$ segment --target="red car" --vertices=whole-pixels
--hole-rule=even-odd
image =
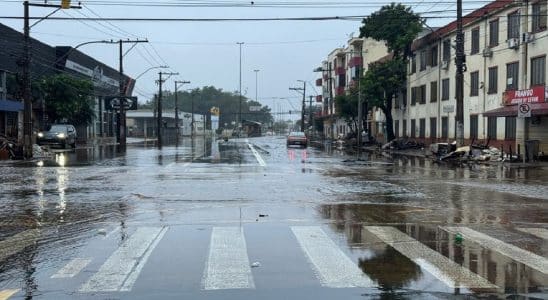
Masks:
[[[298,145],[303,147],[307,147],[308,141],[308,140],[304,132],[292,132],[288,135],[287,140],[287,146],[294,145]]]

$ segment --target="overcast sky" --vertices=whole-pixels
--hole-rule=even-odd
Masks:
[[[134,78],[150,67],[168,63],[170,70],[181,73],[173,79],[192,81],[182,89],[206,86],[214,86],[227,91],[237,91],[239,84],[239,50],[237,42],[244,42],[242,49],[242,93],[254,100],[256,89],[254,70],[258,69],[258,97],[260,102],[271,107],[274,111],[298,109],[300,96],[289,88],[303,85],[296,80],[307,80],[307,95],[315,95],[320,91],[313,83],[320,75],[313,72],[333,49],[344,46],[350,34],[359,35],[360,20],[233,22],[124,22],[118,21],[106,22],[45,20],[32,28],[31,33],[33,37],[51,45],[66,45],[73,46],[86,41],[109,39],[147,38],[151,43],[137,45],[124,59],[125,73]],[[252,7],[211,7],[213,3],[247,5],[251,2],[230,0],[196,0],[192,1],[162,0],[112,0],[106,1],[80,1],[85,8],[59,11],[54,16],[60,17],[98,17],[189,18],[242,18],[344,16],[367,15],[379,9],[386,1],[374,2],[362,0],[345,1],[297,0],[291,2],[281,1],[255,1]],[[118,69],[118,50],[116,45],[85,45],[79,50],[113,67]],[[454,15],[455,5],[453,1],[414,0],[405,2],[413,6],[416,12],[447,11],[436,15]],[[141,101],[148,100],[157,89],[158,70],[153,70],[138,78],[135,92]],[[22,1],[0,0],[0,16],[23,16]],[[111,5],[121,2],[153,4],[182,4],[197,3],[208,7],[154,6]],[[292,3],[303,4],[301,8],[277,7],[258,7],[269,3]],[[22,32],[23,21],[0,19],[0,22]],[[48,8],[31,7],[31,16],[45,16],[53,10]],[[447,24],[452,19],[430,19],[428,23],[431,27]],[[473,1],[468,5],[465,0],[465,8],[482,7],[486,2]],[[166,89],[174,90],[174,82],[170,79],[166,84]],[[334,3],[338,7],[324,7],[328,3]],[[52,5],[61,1],[49,0]],[[351,7],[341,7],[352,3],[356,4]],[[108,1],[110,5],[99,5]]]

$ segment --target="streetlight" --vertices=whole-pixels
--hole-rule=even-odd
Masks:
[[[243,46],[244,42],[237,42],[237,43],[239,46],[239,105],[238,126],[240,129],[242,120],[241,118],[242,110],[242,74],[241,70],[242,60],[242,44]]]
[[[253,71],[255,72],[256,85],[255,94],[256,94],[255,101],[258,102],[258,72],[261,70],[257,69]]]
[[[147,69],[140,74],[134,78],[135,81],[149,71],[155,69],[165,68],[169,68],[169,66],[163,65],[159,66],[154,66]]]
[[[182,84],[180,85],[188,84],[191,82],[189,81],[180,81],[176,80],[174,81],[175,85],[175,116],[176,134],[176,138],[177,144],[178,146],[179,132],[179,125],[178,106],[178,83]]]
[[[301,119],[301,131],[305,132],[304,131],[304,119],[305,107],[306,89],[306,81],[302,80],[297,80],[298,82],[302,82],[303,84],[303,88],[289,88],[290,90],[301,91],[303,96],[302,100]]]

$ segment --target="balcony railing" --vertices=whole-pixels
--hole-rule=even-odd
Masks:
[[[322,78],[318,78],[317,80],[316,78],[316,84],[315,82],[316,86],[320,87],[318,86],[322,86],[323,81]]]
[[[349,60],[348,65],[348,67],[361,66],[363,65],[363,57],[357,56],[358,57],[353,57]]]

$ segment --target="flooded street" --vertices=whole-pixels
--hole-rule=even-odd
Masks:
[[[0,162],[0,299],[181,299],[438,299],[524,296],[518,299],[548,299],[548,173],[548,169],[540,167],[523,169],[500,166],[483,166],[460,168],[436,164],[428,159],[365,154],[363,161],[332,148],[287,148],[285,137],[261,137],[224,142],[200,138],[183,140],[179,146],[165,146],[160,150],[144,142],[131,144],[123,155],[112,146],[56,151],[53,159],[22,162]]]

